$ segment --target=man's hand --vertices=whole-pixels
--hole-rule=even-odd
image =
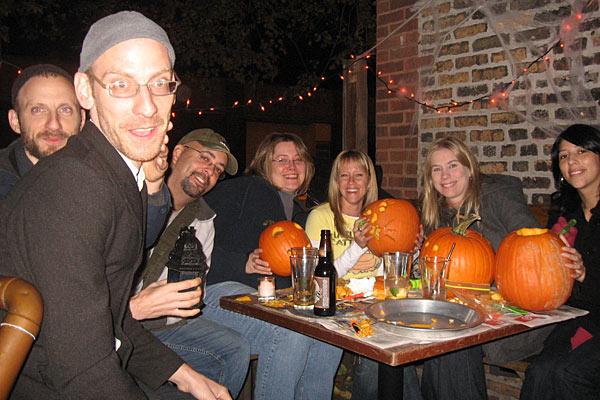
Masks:
[[[188,308],[197,305],[200,301],[202,297],[202,291],[199,286],[201,282],[201,278],[197,278],[173,283],[169,283],[165,280],[154,282],[130,299],[130,308],[133,318],[137,320],[141,320],[166,316],[186,317],[190,317],[199,313],[200,309],[185,310],[184,308]],[[198,286],[197,290],[181,293],[180,291]]]
[[[188,393],[200,400],[232,400],[227,388],[194,371],[188,364],[184,364],[168,379],[176,385],[178,389],[183,392]]]
[[[164,180],[164,176],[168,168],[168,164],[167,160],[168,156],[168,149],[167,144],[169,140],[168,135],[165,135],[159,154],[152,160],[142,163],[146,179],[145,180],[149,196],[150,195],[156,193],[161,189]]]

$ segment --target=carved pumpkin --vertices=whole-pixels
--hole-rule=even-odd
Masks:
[[[519,307],[533,311],[545,311],[555,309],[563,305],[570,296],[574,281],[571,277],[571,270],[565,266],[566,260],[561,255],[561,248],[565,245],[556,235],[547,229],[531,228],[523,228],[507,235],[499,246],[496,258],[496,282],[499,292],[505,299]]]
[[[370,223],[373,225],[368,234],[374,236],[367,243],[369,250],[374,254],[381,257],[383,253],[391,251],[398,251],[408,253],[414,248],[414,244],[418,233],[420,221],[418,213],[414,206],[409,202],[405,200],[393,199],[384,199],[369,204],[363,212],[363,216],[370,218]]]
[[[445,227],[439,228],[430,234],[421,249],[421,257],[447,257],[454,242],[456,244],[451,256],[451,260],[447,267],[447,279],[455,281],[490,284],[494,278],[494,250],[488,241],[478,232],[467,229],[473,222],[481,218],[476,215],[472,215],[454,228]]]
[[[282,276],[289,276],[291,273],[289,250],[294,247],[310,247],[311,243],[304,230],[299,224],[289,221],[279,221],[269,226],[261,233],[259,241],[259,246],[263,251],[260,256],[263,260],[269,262],[269,266],[274,274]]]

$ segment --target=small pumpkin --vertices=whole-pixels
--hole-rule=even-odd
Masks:
[[[381,257],[383,253],[391,251],[397,251],[408,253],[413,249],[419,229],[420,221],[418,213],[414,206],[409,202],[405,200],[395,199],[384,199],[373,202],[366,207],[362,215],[369,218],[372,226],[368,234],[374,236],[367,243],[369,250],[374,254]]]
[[[495,259],[493,247],[480,233],[467,229],[472,223],[481,218],[476,215],[472,215],[453,228],[447,227],[439,228],[430,234],[423,245],[421,251],[421,257],[447,257],[453,244],[456,243],[450,261],[447,266],[447,279],[455,281],[490,284],[494,278]]]
[[[496,282],[499,292],[505,299],[519,307],[533,311],[545,311],[555,309],[563,305],[570,296],[574,281],[571,277],[571,270],[565,266],[566,260],[561,255],[561,248],[565,245],[556,235],[547,229],[533,228],[523,228],[507,235],[499,246],[496,257]]]
[[[269,266],[274,274],[282,276],[289,276],[291,273],[289,250],[294,247],[310,247],[311,243],[303,228],[299,224],[289,221],[279,221],[266,228],[261,234],[259,240],[259,246],[263,251],[260,256],[263,260],[269,262]]]

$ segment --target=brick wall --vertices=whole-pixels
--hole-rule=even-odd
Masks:
[[[393,80],[391,87],[396,93],[391,95],[384,84],[379,84],[377,95],[377,162],[384,167],[384,189],[404,198],[416,198],[420,182],[419,168],[428,145],[440,135],[455,135],[466,141],[478,158],[483,172],[507,173],[521,178],[529,203],[547,205],[554,186],[550,170],[549,152],[555,136],[566,126],[578,122],[596,123],[597,106],[594,96],[600,97],[600,14],[596,0],[589,3],[577,20],[577,15],[585,3],[556,0],[501,0],[491,1],[475,0],[433,1],[434,8],[424,8],[410,22],[406,22],[426,1],[378,0],[378,42],[400,25],[406,23],[403,29],[377,48],[377,66],[386,82]],[[402,97],[415,92],[415,98],[438,108],[456,102],[468,102],[457,108],[436,110],[420,106]],[[560,39],[565,39],[566,48],[557,47],[547,54],[548,60],[529,65]],[[470,101],[490,93],[495,100]]]
[[[417,199],[418,136],[416,130],[411,130],[411,126],[414,122],[416,109],[411,101],[389,95],[386,87],[378,81],[376,113],[376,159],[378,164],[382,165],[384,175],[382,186],[399,198]],[[395,35],[381,45],[377,50],[377,69],[383,71],[382,78],[388,81],[413,83],[407,87],[411,90],[418,90],[419,68],[432,62],[433,58],[429,56],[419,57],[418,52],[418,19],[413,19]],[[406,20],[410,13],[411,0],[377,0],[378,19],[377,38],[381,40]]]

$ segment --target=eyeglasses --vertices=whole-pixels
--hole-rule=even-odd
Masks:
[[[215,164],[213,162],[206,154],[208,153],[205,151],[198,150],[189,146],[183,145],[184,148],[190,149],[198,153],[198,158],[205,164],[209,167],[212,167],[214,174],[218,176],[218,180],[223,180],[225,177],[225,171],[221,168]]]
[[[113,82],[106,84],[93,74],[89,74],[102,88],[106,89],[110,96],[120,98],[129,98],[137,95],[142,85],[147,87],[150,93],[155,96],[165,96],[174,94],[181,83],[176,73],[174,73],[174,80],[168,80],[161,78],[145,83],[139,83],[130,78],[124,77],[115,78]]]
[[[277,158],[279,159],[275,159],[271,160],[276,163],[277,163],[278,166],[283,167],[287,167],[293,164],[294,166],[298,165],[299,166],[303,166],[305,163],[305,161],[301,159],[296,159],[292,160],[285,158]]]

